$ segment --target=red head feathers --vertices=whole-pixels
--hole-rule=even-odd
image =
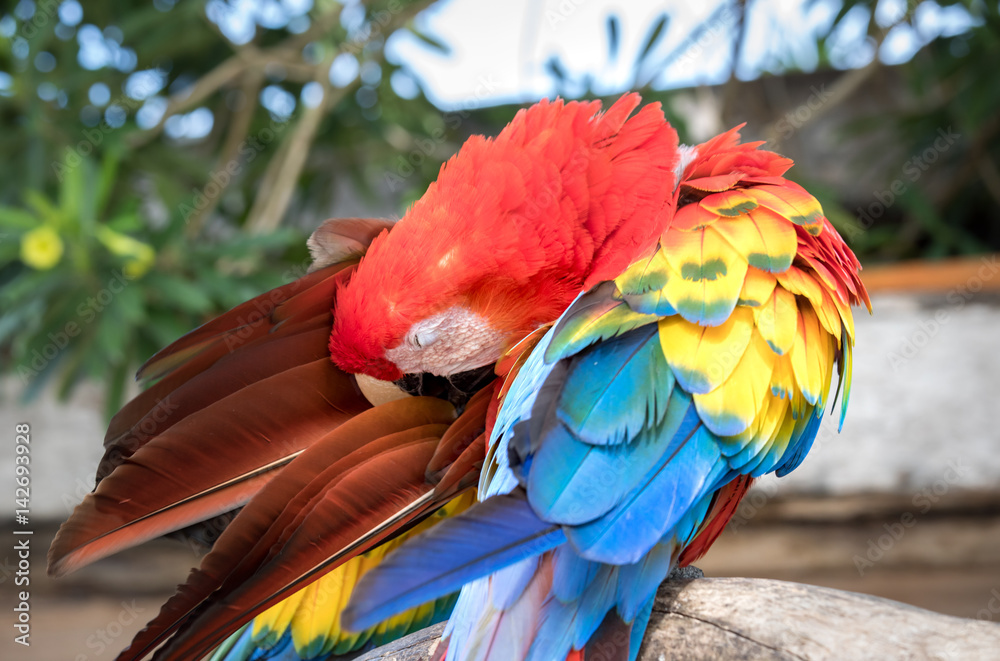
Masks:
[[[640,101],[638,94],[628,94],[602,115],[599,102],[541,102],[521,112],[494,140],[474,135],[442,168],[438,179],[389,233],[383,233],[372,244],[349,284],[339,294],[330,347],[333,360],[343,369],[391,381],[413,371],[450,375],[494,362],[503,348],[542,324],[554,320],[586,285],[613,277],[654,244],[670,219],[677,159],[677,135],[665,120],[658,104],[650,104],[628,120]]]

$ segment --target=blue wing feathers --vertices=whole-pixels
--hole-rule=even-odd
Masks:
[[[703,426],[688,396],[676,393],[675,398],[684,411],[684,416],[676,433],[665,435],[670,439],[660,461],[647,474],[636,488],[614,509],[594,522],[566,529],[567,538],[585,558],[617,564],[629,564],[637,561],[672,528],[703,493],[703,489],[713,483],[725,466],[713,435]]]
[[[554,567],[552,593],[556,598],[565,603],[577,601],[593,580],[600,564],[581,558],[570,545],[563,545],[554,551],[553,565]]]
[[[798,438],[794,438],[786,451],[775,468],[775,472],[778,477],[783,477],[799,466],[810,450],[818,433],[822,417],[822,411],[820,407],[814,415],[810,416],[804,430]]]
[[[664,577],[670,570],[673,559],[674,546],[669,541],[657,544],[640,562],[621,567],[617,595],[618,611],[625,622],[633,621],[645,603],[649,600]]]
[[[585,523],[605,514],[622,501],[656,463],[663,452],[662,442],[644,433],[627,445],[597,446],[585,443],[575,438],[561,423],[550,432],[537,453],[521,469],[527,473],[526,484],[530,503],[542,518],[563,524],[574,525]]]
[[[620,568],[607,564],[601,564],[592,583],[582,596],[579,607],[579,614],[576,623],[573,645],[575,649],[581,650],[600,625],[608,611],[614,608],[617,591],[618,573]]]
[[[389,556],[374,570],[369,572],[360,580],[353,599],[342,615],[342,623],[351,630],[364,630],[394,614],[453,592],[469,581],[499,570],[515,561],[532,557],[557,546],[566,540],[560,528],[538,518],[521,494],[494,497],[468,510],[460,516],[445,520]]]
[[[539,557],[534,557],[505,567],[495,573],[495,579],[492,586],[491,599],[493,606],[501,611],[512,607],[514,603],[522,594],[537,570]]]
[[[578,613],[576,600],[568,603],[553,599],[546,604],[537,626],[537,634],[532,644],[527,657],[528,661],[547,661],[553,659],[564,659],[572,644],[576,618]]]
[[[564,657],[570,648],[581,649],[610,615],[620,618],[609,625],[631,627],[629,652],[633,661],[650,615],[656,589],[685,545],[693,540],[708,514],[715,493],[741,474],[787,473],[801,462],[817,435],[819,419],[810,405],[782,430],[770,429],[749,439],[727,439],[725,444],[704,424],[690,394],[665,361],[657,324],[632,319],[619,326],[593,323],[593,310],[613,311],[623,304],[610,284],[578,298],[559,322],[543,337],[522,366],[498,414],[480,492],[484,502],[403,546],[363,579],[343,621],[357,628],[451,591],[469,580],[446,632],[450,639],[448,658],[506,658],[541,661]],[[531,629],[532,645],[526,647],[525,626]],[[544,601],[538,602],[540,585],[545,587]],[[599,336],[586,335],[590,323]],[[551,579],[539,579],[551,570]]]
[[[598,445],[630,442],[645,427],[657,424],[665,414],[674,382],[660,346],[657,325],[649,325],[612,340],[597,345],[573,357],[559,398],[558,417],[581,441]]]
[[[655,600],[655,596],[649,599],[639,612],[632,624],[632,628],[630,638],[630,654],[629,661],[636,661],[637,656],[650,618]]]

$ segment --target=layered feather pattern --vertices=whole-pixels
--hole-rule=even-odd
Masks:
[[[139,374],[153,386],[118,414],[109,429],[100,483],[61,531],[52,550],[53,570],[64,572],[126,546],[243,506],[203,562],[120,658],[196,659],[218,646],[215,659],[325,658],[376,645],[442,618],[454,604],[441,655],[452,660],[555,661],[635,660],[658,586],[673,566],[694,561],[713,544],[756,476],[788,473],[801,463],[815,440],[824,409],[840,395],[842,423],[850,393],[854,304],[870,304],[858,274],[860,266],[809,193],[784,177],[792,161],[740,140],[737,128],[696,147],[679,147],[656,103],[635,112],[640,100],[632,93],[600,113],[600,103],[542,102],[523,112],[495,139],[473,137],[398,224],[352,219],[326,226],[312,241],[316,269],[297,282],[228,312],[154,356]],[[462,415],[446,400],[417,396],[369,408],[350,373],[391,380],[404,376],[395,359],[447,339],[445,354],[462,352],[454,363],[412,362],[410,370],[448,377],[493,363],[498,378],[465,402]]]
[[[510,560],[501,554],[476,565],[484,575],[464,588],[448,627],[447,659],[559,659],[586,652],[587,643],[605,620],[642,633],[652,593],[674,563],[694,561],[713,543],[755,476],[791,471],[804,457],[815,438],[837,365],[840,391],[850,391],[850,351],[854,338],[850,306],[867,301],[855,261],[812,196],[782,176],[792,162],[739,140],[736,129],[693,149],[675,193],[678,211],[656,244],[639,253],[621,273],[580,296],[531,352],[508,387],[492,437],[479,496],[487,500],[451,524],[455,528],[495,498],[524,498],[541,525],[559,526],[567,542],[502,569]],[[379,574],[406,576],[423,586],[422,598],[434,597],[435,576],[446,568],[420,563],[417,549],[442,543],[440,528],[413,542],[413,558],[405,545],[388,566],[363,581],[349,611],[353,622],[366,622],[365,610],[377,602],[380,615],[386,613],[395,590]],[[459,563],[468,544],[453,534],[449,552]],[[506,526],[503,507],[476,514]],[[503,634],[527,619],[533,632],[504,638]],[[634,658],[639,646],[629,645],[622,658]],[[411,590],[406,605],[418,602]]]
[[[320,495],[334,493],[348,473],[370,471],[404,494],[439,490],[443,493],[395,524],[410,527],[385,544],[378,524],[413,498],[388,498],[388,507],[378,512],[377,497],[354,502],[355,537],[333,571],[262,613],[217,651],[217,657],[265,659],[289,652],[309,658],[385,642],[447,616],[455,599],[450,595],[356,633],[341,630],[338,619],[358,579],[404,539],[467,507],[474,492],[457,494],[474,482],[465,475],[477,471],[484,449],[474,443],[485,428],[488,387],[452,429],[453,407],[442,400],[410,399],[371,410],[351,377],[330,362],[326,347],[338,289],[346,283],[371,237],[391,224],[363,219],[328,220],[312,239],[317,261],[306,276],[244,303],[172,344],[145,363],[139,378],[157,381],[122,409],[109,426],[97,487],[62,528],[50,552],[50,572],[64,573],[115,551],[245,505],[189,581],[125,653],[125,658],[141,657],[178,631],[194,632],[196,647],[206,651],[225,636],[224,629],[205,640],[191,624],[213,613],[212,605],[228,595],[246,621],[259,603],[242,601],[231,593],[269,576],[263,570],[275,542],[295,549],[293,532],[309,527],[325,506]],[[423,452],[431,477],[418,465],[411,478],[392,454]],[[288,586],[280,581],[265,589],[266,595]],[[366,493],[355,484],[344,496]]]

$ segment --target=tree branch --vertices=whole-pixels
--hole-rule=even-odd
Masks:
[[[301,79],[301,66],[305,66],[298,60],[305,45],[321,37],[335,25],[341,13],[341,6],[337,5],[334,9],[315,17],[309,29],[298,35],[292,35],[273,47],[262,51],[252,45],[243,46],[233,55],[196,81],[192,87],[180,91],[169,97],[167,107],[159,122],[148,130],[133,137],[132,146],[139,147],[157,137],[170,117],[196,105],[225,85],[252,70],[262,71],[267,64],[277,63],[294,70]]]
[[[279,152],[269,165],[247,220],[246,227],[250,233],[260,233],[273,230],[279,225],[290,202],[298,178],[302,171],[326,108],[331,107],[342,99],[347,88],[334,92],[326,74],[332,62],[331,56],[319,66],[323,73],[315,79],[323,88],[323,100],[314,107],[306,107],[291,134],[282,145]]]
[[[243,145],[250,127],[252,119],[258,105],[258,97],[264,79],[262,73],[257,69],[247,71],[244,75],[240,90],[244,98],[244,105],[239,108],[229,124],[224,144],[216,165],[216,171],[225,170],[237,158],[239,148]],[[196,236],[200,231],[204,223],[215,209],[229,184],[233,182],[233,177],[226,177],[217,195],[211,196],[205,206],[197,210],[189,220],[186,229],[188,236]]]
[[[436,0],[416,0],[394,15],[384,24],[372,25],[363,38],[344,42],[339,49],[316,67],[314,80],[323,86],[324,100],[318,106],[305,109],[298,121],[294,130],[283,142],[278,153],[269,164],[249,215],[246,226],[251,233],[265,232],[278,227],[290,203],[298,179],[304,167],[311,146],[325,111],[333,107],[357,87],[357,81],[343,88],[334,89],[330,83],[328,72],[334,58],[341,53],[362,51],[365,45],[377,36],[391,34]],[[379,61],[385,54],[381,51],[371,61]]]
[[[660,586],[638,660],[706,661],[720,659],[834,660],[868,658],[958,659],[993,658],[1000,647],[1000,625],[948,616],[872,596],[776,580],[735,578],[677,578],[668,579]],[[445,625],[438,624],[359,657],[358,661],[426,661],[432,657]]]

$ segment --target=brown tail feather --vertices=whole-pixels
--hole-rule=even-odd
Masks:
[[[261,473],[283,465],[322,436],[370,406],[357,392],[352,378],[337,369],[328,359],[322,358],[258,381],[179,421],[135,452],[84,499],[57,535],[50,550],[50,573],[61,575],[126,546],[133,545],[242,505],[260,485]]]
[[[278,337],[267,343],[261,343],[223,357],[214,366],[182,384],[160,400],[126,432],[105,442],[105,453],[97,472],[97,480],[101,480],[142,446],[188,416],[256,382],[297,366],[324,358],[327,354],[328,325],[324,324],[313,329],[285,337]]]
[[[211,597],[213,601],[238,589],[243,581],[251,579],[260,567],[272,559],[272,548],[281,548],[306,515],[313,510],[329,488],[352,470],[389,450],[431,437],[439,438],[455,415],[450,404],[439,400],[424,398],[413,398],[390,403],[359,415],[313,445],[282,472],[280,478],[267,485],[245,508],[218,540],[212,552],[204,558],[200,569],[193,571],[187,582],[163,608],[158,616],[136,637],[125,658],[138,658],[159,644],[191,618],[204,610],[205,600]]]
[[[269,318],[281,304],[328,280],[331,276],[352,265],[351,263],[340,263],[318,270],[294,281],[266,292],[235,307],[186,334],[157,353],[139,368],[136,379],[143,381],[149,381],[161,378],[181,364],[185,363],[209,345],[215,343],[221,338],[247,328],[264,326],[261,321]]]
[[[445,500],[430,497],[431,487],[424,478],[424,469],[439,441],[437,437],[384,451],[330,482],[323,474],[323,492],[312,499],[309,511],[296,518],[279,555],[271,559],[249,579],[238,583],[233,591],[222,596],[214,595],[211,603],[179,629],[177,635],[154,657],[161,659],[196,659],[256,615],[337,566],[341,562],[382,542],[401,529],[440,506]]]

